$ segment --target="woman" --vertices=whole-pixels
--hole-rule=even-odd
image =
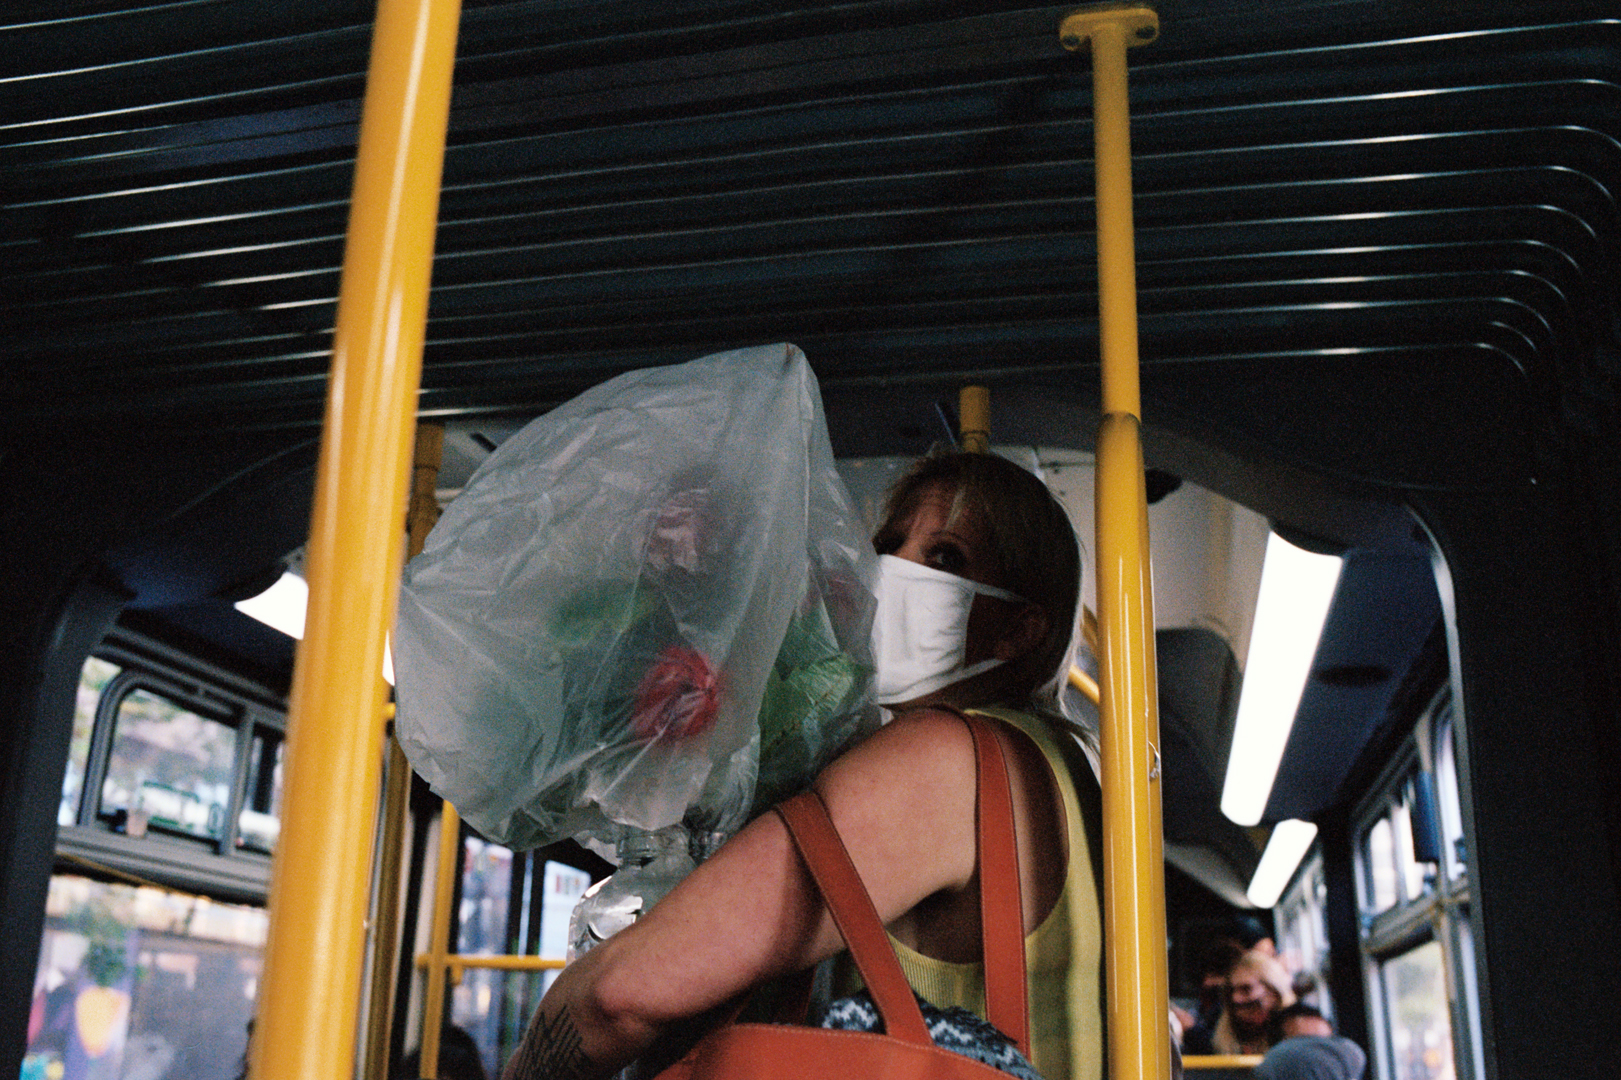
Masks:
[[[975,754],[959,710],[991,708],[1010,766],[1031,987],[1032,1059],[1046,1080],[1097,1078],[1102,1063],[1101,935],[1094,852],[1075,787],[1093,784],[1074,742],[1017,708],[1054,681],[1067,652],[1079,588],[1078,548],[1066,514],[1038,480],[1000,457],[956,454],[925,459],[895,488],[875,543],[881,562],[876,636],[878,699],[895,713],[892,722],[829,765],[815,782],[891,936],[913,987],[938,1006],[960,1004],[983,1013],[975,844]],[[580,1080],[607,1075],[647,1051],[659,1039],[764,980],[813,965],[844,947],[778,816],[768,813],[751,823],[641,919],[565,969],[544,999],[502,1080]]]
[[[1253,949],[1239,956],[1228,971],[1226,982],[1226,1007],[1213,1032],[1211,1042],[1215,1054],[1265,1054],[1275,1040],[1270,1022],[1278,1011],[1296,1003],[1289,974],[1281,962],[1263,950]]]

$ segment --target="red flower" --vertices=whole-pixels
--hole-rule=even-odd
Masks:
[[[631,719],[632,731],[637,738],[650,740],[666,736],[673,739],[684,739],[710,730],[717,718],[721,686],[719,677],[706,657],[692,648],[682,645],[672,645],[665,648],[639,684]]]

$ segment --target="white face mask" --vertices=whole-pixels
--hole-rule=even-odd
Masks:
[[[990,669],[1004,661],[993,657],[965,667],[968,618],[975,594],[1024,603],[1016,594],[891,555],[880,555],[873,628],[873,649],[876,662],[876,700],[880,705],[907,702]]]

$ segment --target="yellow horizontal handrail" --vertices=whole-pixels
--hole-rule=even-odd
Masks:
[[[447,954],[438,960],[454,974],[465,968],[488,969],[512,971],[538,971],[563,969],[566,962],[560,959],[521,955],[495,955]],[[418,968],[425,968],[436,962],[432,953],[419,953],[414,960]]]
[[[1262,1055],[1189,1055],[1183,1057],[1182,1062],[1184,1070],[1250,1069],[1259,1064],[1263,1059]]]
[[[1095,705],[1100,705],[1101,693],[1097,682],[1087,673],[1075,666],[1070,666],[1068,673],[1068,683],[1085,696]]]

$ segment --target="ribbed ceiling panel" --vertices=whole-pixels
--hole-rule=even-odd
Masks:
[[[826,386],[889,381],[944,385],[965,374],[1035,383],[1069,381],[1096,362],[1089,70],[1056,42],[1063,7],[892,2],[798,7],[696,2],[652,5],[470,3],[464,14],[429,327],[423,408],[436,414],[541,409],[618,370],[773,339],[804,346]],[[1621,151],[1621,27],[1593,3],[1392,5],[1358,1],[1287,4],[1161,3],[1161,41],[1131,53],[1140,298],[1147,403],[1232,431],[1289,459],[1381,483],[1418,486],[1493,485],[1532,475],[1565,369],[1613,340]],[[13,423],[140,417],[254,426],[312,424],[320,414],[371,12],[364,4],[197,2],[165,4],[31,4],[0,32],[0,308]],[[1418,426],[1401,441],[1334,418],[1375,407]]]

